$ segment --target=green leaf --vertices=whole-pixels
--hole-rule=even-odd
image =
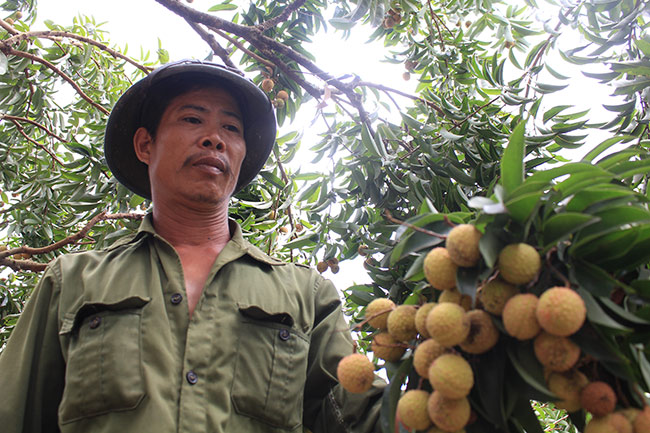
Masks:
[[[570,235],[583,228],[600,220],[599,218],[591,215],[573,212],[563,212],[552,216],[545,221],[542,229],[543,235],[544,251],[546,251],[554,246],[560,241],[566,238]]]
[[[0,52],[0,75],[3,75],[7,73],[9,64],[6,56],[4,53]]]
[[[208,12],[214,12],[228,10],[233,10],[237,9],[238,6],[234,4],[228,3],[221,3],[223,4],[218,4],[213,6],[208,9]]]
[[[593,159],[614,145],[622,141],[628,141],[634,139],[634,137],[626,135],[622,135],[609,138],[605,140],[599,144],[592,150],[583,157],[583,161],[593,161]]]
[[[507,148],[504,150],[501,162],[501,183],[507,194],[513,191],[523,182],[524,176],[524,141],[525,121],[521,121],[515,128],[510,138]]]
[[[536,360],[531,342],[519,342],[512,339],[507,346],[507,351],[508,357],[518,374],[525,382],[550,400],[554,400],[557,398],[546,386],[543,373],[543,369],[540,363]]]
[[[587,309],[587,317],[590,322],[600,325],[613,330],[626,333],[634,331],[631,328],[624,326],[609,316],[598,303],[591,293],[583,288],[578,288],[578,292],[584,301]]]
[[[382,401],[380,412],[380,421],[382,429],[385,433],[393,433],[395,424],[395,414],[398,400],[401,395],[401,386],[405,381],[412,367],[412,356],[403,361],[396,372],[390,378],[389,382],[383,392]]]

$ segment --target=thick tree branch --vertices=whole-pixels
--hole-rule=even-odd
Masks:
[[[210,47],[215,54],[222,60],[224,64],[234,69],[238,69],[231,59],[230,59],[228,51],[222,47],[212,35],[201,26],[192,22],[193,21],[186,20],[190,26]]]
[[[1,27],[11,34],[14,35],[18,34],[19,32],[8,23],[4,20],[0,19],[0,27]]]
[[[307,0],[295,0],[294,2],[285,7],[285,8],[279,15],[264,22],[257,26],[264,32],[277,25],[285,21],[289,18],[291,14],[301,7]]]
[[[253,52],[249,50],[235,38],[233,38],[226,33],[214,27],[208,27],[220,36],[227,40],[240,50],[250,56],[254,58],[258,61],[272,68],[276,68],[274,64],[266,59],[265,59]]]

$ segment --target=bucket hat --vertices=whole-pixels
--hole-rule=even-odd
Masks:
[[[163,65],[130,87],[119,99],[110,114],[105,131],[104,148],[106,161],[116,179],[126,187],[140,196],[151,199],[151,189],[147,165],[138,160],[133,145],[134,132],[142,125],[142,111],[148,99],[155,91],[155,85],[168,78],[173,77],[182,79],[185,74],[192,76],[200,74],[214,80],[214,84],[231,91],[239,104],[244,118],[244,136],[246,144],[246,155],[242,163],[238,180],[234,193],[239,191],[251,182],[264,165],[272,149],[276,135],[276,121],[272,105],[268,97],[258,86],[235,70],[223,65],[197,60],[183,60]]]

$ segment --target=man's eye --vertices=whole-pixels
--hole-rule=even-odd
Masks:
[[[194,124],[198,124],[201,123],[200,119],[196,117],[189,116],[184,118],[183,117],[183,121]]]
[[[239,127],[238,127],[234,125],[225,125],[224,128],[232,132],[239,133],[240,131]]]

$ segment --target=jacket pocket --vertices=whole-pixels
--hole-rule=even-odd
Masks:
[[[304,383],[305,385],[309,345],[307,336],[292,328],[294,321],[288,313],[269,312],[260,307],[239,305],[240,319],[234,380],[231,394],[234,407],[237,413],[257,419],[271,426],[292,430],[302,424]]]
[[[130,410],[136,408],[145,395],[145,387],[142,367],[141,328],[142,307],[149,301],[138,297],[131,297],[114,304],[85,304],[77,311],[65,317],[60,333],[62,337],[68,339],[68,344],[64,392],[59,409],[59,419],[62,425],[82,419],[115,411]]]

